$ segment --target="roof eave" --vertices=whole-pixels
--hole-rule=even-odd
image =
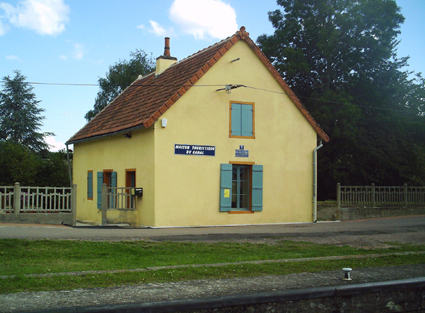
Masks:
[[[65,145],[73,144],[88,141],[100,139],[117,135],[129,133],[129,132],[141,129],[148,128],[143,125],[145,124],[142,124],[137,126],[129,128],[128,128],[114,132],[109,133],[105,134],[96,135],[79,139],[73,140],[72,139],[66,142]]]

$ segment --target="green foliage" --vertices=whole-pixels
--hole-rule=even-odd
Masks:
[[[419,75],[414,79],[409,78],[412,73],[403,70],[407,65],[408,58],[396,59],[397,38],[400,26],[404,19],[394,0],[278,0],[277,3],[284,9],[268,13],[275,30],[272,36],[263,35],[258,38],[258,44],[296,94],[330,137],[331,141],[318,151],[319,161],[319,195],[321,199],[334,198],[336,182],[346,185],[361,185],[374,183],[380,185],[425,184],[425,90],[424,79]]]
[[[149,57],[143,50],[138,50],[130,53],[131,59],[128,61],[124,60],[120,61],[109,67],[109,71],[106,75],[106,78],[99,78],[100,91],[99,91],[95,100],[94,108],[86,113],[85,117],[88,122],[97,115],[101,111],[126,88],[133,82],[136,80],[139,75],[146,75],[152,72],[155,68],[155,63],[153,57]]]
[[[4,82],[4,88],[0,95],[0,141],[11,141],[19,143],[29,148],[34,151],[39,151],[48,149],[48,144],[44,142],[44,138],[53,133],[43,133],[39,132],[42,125],[42,121],[44,117],[39,115],[45,110],[37,106],[40,101],[36,100],[36,95],[32,92],[33,88],[25,82],[26,77],[22,75],[19,71],[15,71],[15,77],[11,78],[7,76],[3,78]]]
[[[11,186],[18,182],[23,186],[53,186],[58,187],[65,186],[69,186],[68,165],[66,155],[63,151],[57,152],[50,152],[46,150],[39,152],[35,152],[26,147],[21,144],[11,141],[0,141],[0,185],[5,186]]]
[[[39,163],[39,159],[35,153],[23,145],[14,142],[4,141],[0,143],[0,185],[5,186],[11,186],[18,182],[22,185],[30,186],[35,184],[37,175],[37,170]]]

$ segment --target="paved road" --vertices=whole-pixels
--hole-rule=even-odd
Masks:
[[[319,243],[341,244],[374,245],[388,242],[425,243],[425,216],[417,216],[413,217],[386,218],[340,222],[333,222],[275,225],[214,227],[137,229],[133,228],[107,227],[91,227],[85,226],[73,227],[58,225],[0,224],[0,238],[43,239],[109,240],[135,240],[174,241],[257,241],[278,240],[282,239],[312,241]]]

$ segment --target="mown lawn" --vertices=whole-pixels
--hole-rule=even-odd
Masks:
[[[122,241],[117,242],[62,240],[30,240],[2,239],[0,243],[0,275],[19,275],[13,278],[2,279],[0,286],[0,293],[42,290],[59,290],[79,288],[101,287],[140,283],[174,281],[195,279],[241,277],[252,276],[333,270],[349,266],[354,268],[365,267],[416,264],[425,263],[425,254],[416,255],[390,256],[385,254],[397,252],[425,251],[425,246],[394,244],[385,249],[361,249],[345,246],[321,245],[303,242],[280,241],[272,244],[260,243],[194,243],[172,242]],[[383,253],[383,257],[351,260],[285,262],[262,264],[231,265],[216,267],[192,267],[139,272],[133,272],[90,274],[79,276],[29,277],[22,276],[28,274],[58,273],[80,271],[133,269],[151,267],[179,265],[225,263],[245,261],[304,258],[309,257],[362,255]]]

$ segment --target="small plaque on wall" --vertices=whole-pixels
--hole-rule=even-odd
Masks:
[[[235,157],[237,157],[248,158],[249,156],[249,150],[241,149],[236,149],[235,152]]]

